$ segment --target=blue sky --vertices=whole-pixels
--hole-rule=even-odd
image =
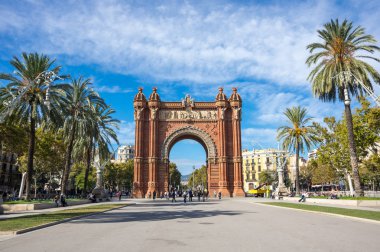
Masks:
[[[178,100],[188,93],[197,100],[214,100],[218,87],[222,85],[229,96],[232,87],[237,87],[243,99],[243,119],[242,124],[243,148],[277,147],[275,137],[277,127],[284,124],[282,113],[287,106],[304,105],[319,123],[326,116],[340,116],[344,106],[340,103],[323,103],[312,97],[310,86],[306,79],[309,70],[304,63],[308,53],[305,48],[310,43],[318,40],[316,31],[332,18],[349,19],[355,24],[364,26],[367,32],[380,40],[380,27],[377,20],[380,15],[380,1],[161,1],[43,1],[33,0],[25,1],[1,0],[0,5],[0,72],[12,72],[8,63],[12,56],[19,56],[23,51],[44,53],[56,59],[58,64],[63,66],[62,73],[68,73],[75,77],[82,75],[93,79],[95,89],[117,110],[117,118],[122,121],[119,137],[122,144],[134,143],[134,130],[132,100],[139,86],[144,87],[145,94],[149,95],[153,86],[157,87],[162,100]],[[186,175],[194,163],[197,167],[204,162],[205,153],[199,144],[186,140],[175,145],[170,157]],[[379,63],[373,63],[376,69],[380,70]]]

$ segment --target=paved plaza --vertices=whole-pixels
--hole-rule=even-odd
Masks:
[[[256,199],[255,198],[234,199],[212,200],[208,202],[174,203],[164,200],[151,201],[145,200],[127,200],[137,204],[131,206],[35,231],[0,241],[0,251],[24,252],[59,251],[208,251],[317,251],[379,251],[380,245],[380,224],[367,221],[356,220],[349,218],[268,206],[258,204]]]

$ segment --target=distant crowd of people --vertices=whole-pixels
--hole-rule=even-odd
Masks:
[[[162,199],[171,200],[172,203],[177,201],[178,198],[183,198],[183,203],[191,202],[193,201],[193,197],[197,197],[199,202],[208,200],[209,196],[207,189],[203,190],[197,190],[193,192],[193,190],[192,189],[184,190],[178,190],[177,188],[173,188],[169,191],[166,191],[161,193],[161,195],[158,195],[156,191],[152,191],[154,193],[148,192],[147,197],[149,199],[157,200],[155,199],[159,197]],[[218,192],[214,191],[214,198],[218,197],[220,200],[222,196],[221,192]]]

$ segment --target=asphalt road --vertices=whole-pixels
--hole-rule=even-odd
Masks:
[[[0,242],[0,251],[24,252],[41,251],[108,251],[209,251],[213,252],[222,251],[333,251],[358,251],[363,252],[380,251],[380,224],[339,217],[260,205],[249,199],[226,199],[219,201],[184,203],[172,203],[165,200],[150,201],[140,200],[135,205],[93,216],[20,235]]]

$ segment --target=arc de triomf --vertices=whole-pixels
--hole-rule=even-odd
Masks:
[[[148,100],[143,93],[143,89],[139,88],[138,92],[134,99],[135,133],[135,148],[133,196],[139,198],[145,197],[154,191],[160,194],[169,189],[169,156],[172,146],[177,142],[184,139],[192,139],[200,143],[205,148],[207,159],[207,188],[209,192],[222,192],[223,196],[244,196],[242,185],[241,127],[241,116],[242,100],[235,87],[229,100],[223,92],[223,88],[219,88],[215,102],[195,102],[188,94],[182,101],[172,102],[162,102],[155,87]]]

